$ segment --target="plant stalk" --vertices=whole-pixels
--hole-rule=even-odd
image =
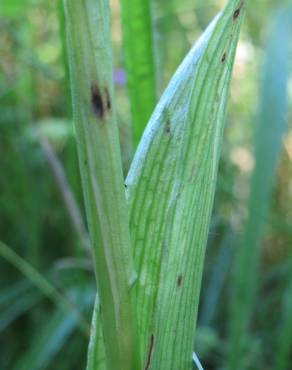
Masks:
[[[112,75],[112,55],[110,33],[110,12],[108,0],[64,0],[67,42],[69,58],[74,120],[82,182],[88,223],[94,257],[97,285],[100,301],[100,315],[105,347],[107,370],[136,370],[140,368],[140,364],[133,302],[130,293],[130,287],[135,278],[130,251],[130,236],[128,218],[124,187],[120,149],[116,116]]]

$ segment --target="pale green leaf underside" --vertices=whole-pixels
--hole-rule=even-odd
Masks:
[[[217,168],[224,125],[224,115],[233,63],[243,11],[243,1],[231,0],[220,15],[214,20],[198,42],[191,50],[175,74],[157,106],[141,140],[126,181],[126,192],[130,210],[130,224],[135,266],[138,273],[138,278],[133,292],[137,297],[138,328],[140,336],[140,346],[144,369],[166,370],[191,370],[192,351],[203,261],[216,182]],[[101,361],[97,369],[104,369]]]

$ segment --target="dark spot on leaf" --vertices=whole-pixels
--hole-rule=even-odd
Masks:
[[[226,60],[227,54],[225,51],[221,59],[221,63],[224,63]]]
[[[167,121],[165,127],[164,131],[166,132],[164,133],[170,134],[171,130],[170,123],[170,121]]]
[[[125,182],[124,186],[126,189],[128,187],[126,183]]]
[[[177,278],[177,288],[180,288],[182,284],[183,278],[182,274],[180,274]]]
[[[154,336],[155,335],[151,334],[150,339],[149,347],[146,360],[144,370],[148,370],[150,366],[152,354],[154,346]]]
[[[236,21],[240,14],[242,6],[243,6],[244,2],[244,0],[242,0],[239,7],[234,11],[233,16],[233,20]]]
[[[110,111],[111,107],[111,103],[109,94],[107,89],[105,88],[99,88],[97,84],[92,84],[91,87],[91,102],[94,115],[99,119],[103,119],[105,118],[105,114]]]
[[[236,9],[233,15],[233,19],[236,20],[240,14],[240,9]]]

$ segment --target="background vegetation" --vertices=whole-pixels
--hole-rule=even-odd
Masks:
[[[14,254],[1,243],[0,316],[0,369],[85,369],[88,338],[87,325],[90,321],[95,295],[95,285],[88,243],[72,122],[62,3],[46,0],[1,0],[0,12],[0,239],[13,248]],[[292,368],[292,232],[292,189],[291,72],[291,32],[292,16],[287,1],[255,1],[249,4],[235,64],[219,178],[206,259],[195,351],[206,369],[266,369],[287,370]],[[155,62],[155,79],[159,96],[178,64],[212,18],[224,5],[223,1],[153,0],[153,15]],[[126,174],[140,133],[135,132],[133,141],[127,89],[118,0],[112,0],[112,28],[118,112],[124,169]],[[239,363],[237,353],[243,354]],[[31,266],[40,271],[40,276]]]

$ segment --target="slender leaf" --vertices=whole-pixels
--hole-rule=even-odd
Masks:
[[[41,292],[55,303],[57,307],[70,312],[74,315],[75,319],[83,333],[87,335],[89,330],[88,325],[86,321],[82,315],[72,303],[65,298],[47,279],[30,264],[13,251],[13,250],[0,241],[0,256],[5,259],[21,272],[24,276],[34,284]]]
[[[23,280],[18,281],[12,285],[11,285],[7,288],[2,289],[0,292],[0,307],[10,304],[11,300],[15,300],[16,299],[22,294],[26,293],[31,287],[31,283],[25,279],[21,279]]]
[[[289,65],[289,57],[291,17],[286,10],[279,13],[274,23],[268,43],[266,53],[266,62],[263,71],[263,82],[261,88],[261,98],[258,116],[256,121],[255,146],[255,158],[256,164],[252,176],[250,194],[248,205],[248,216],[236,258],[234,273],[233,295],[231,305],[230,350],[228,366],[230,370],[236,369],[238,370],[245,369],[249,366],[246,362],[245,352],[248,341],[248,327],[251,317],[257,284],[257,280],[261,245],[266,217],[268,213],[278,160],[282,144],[282,137],[286,129],[287,97],[287,88]]]
[[[145,127],[155,106],[156,100],[156,90],[155,67],[153,40],[153,32],[151,10],[151,0],[138,0],[134,1],[126,0],[121,0],[122,25],[123,35],[123,45],[125,60],[125,64],[127,75],[127,79],[132,117],[134,139],[134,143],[137,145]]]
[[[12,301],[7,307],[0,309],[0,332],[2,331],[16,319],[23,314],[32,308],[36,304],[41,300],[42,296],[39,291],[34,290],[30,290],[18,295],[17,299]]]
[[[28,369],[32,370],[43,369],[47,368],[54,360],[56,355],[60,352],[68,340],[70,336],[76,328],[76,321],[73,312],[64,311],[64,309],[57,308],[53,314],[45,322],[41,323],[35,332],[29,345],[28,350],[20,357],[13,370],[24,370]],[[70,296],[82,309],[87,308],[92,306],[95,294],[95,290],[90,287],[80,289],[80,287],[73,286],[70,290]]]
[[[222,293],[224,285],[227,279],[229,270],[230,270],[232,258],[234,253],[232,246],[234,245],[235,236],[229,229],[224,236],[219,248],[218,252],[216,256],[213,264],[214,266],[211,272],[208,280],[208,284],[204,293],[204,298],[202,304],[201,310],[200,325],[204,327],[210,326],[217,312],[216,310],[219,306],[220,298],[222,297]]]
[[[290,283],[284,296],[282,300],[282,316],[283,320],[280,326],[281,331],[280,332],[277,340],[278,344],[277,348],[275,352],[275,370],[284,370],[288,369],[291,365],[291,354],[292,332],[292,314],[291,316],[292,308],[292,284]]]
[[[76,324],[74,317],[63,310],[57,310],[53,316],[40,327],[29,349],[24,356],[21,356],[13,370],[25,370],[29,369],[32,370],[45,369],[52,360],[55,355],[62,347],[74,329]]]

